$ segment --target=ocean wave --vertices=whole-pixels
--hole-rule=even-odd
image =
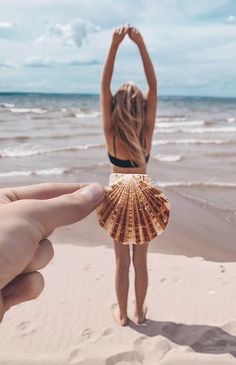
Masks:
[[[15,171],[1,172],[0,174],[0,178],[4,178],[20,176],[24,177],[25,176],[40,176],[59,175],[68,174],[72,175],[81,171],[94,171],[95,168],[104,167],[110,166],[109,162],[99,162],[96,164],[92,164],[84,166],[80,166],[67,168],[61,167],[47,168],[49,169],[29,170]]]
[[[0,103],[0,107],[3,108],[14,108],[15,106],[15,104],[9,103]]]
[[[101,134],[103,133],[89,132],[85,131],[87,132],[83,132],[71,134],[45,135],[25,136],[27,135],[14,136],[10,136],[0,137],[0,141],[15,140],[13,141],[23,142],[29,140],[34,140],[44,139],[42,140],[49,139],[69,139],[79,137],[95,137],[103,135]],[[44,127],[40,129],[45,129],[45,127]],[[37,129],[39,128],[34,128]]]
[[[37,170],[34,172],[32,172],[32,175],[57,175],[64,174],[66,171],[66,169],[62,168],[52,168],[50,169],[45,169]]]
[[[156,154],[158,155],[154,155],[153,158],[160,161],[167,162],[177,162],[183,159],[182,155],[172,155]]]
[[[21,176],[29,176],[31,175],[31,171],[11,171],[9,172],[1,172],[0,174],[0,178],[10,177]]]
[[[185,114],[179,115],[171,114],[173,115],[157,115],[156,119],[160,121],[185,121],[187,117]]]
[[[89,111],[91,112],[85,112],[87,113],[83,112],[75,113],[75,117],[78,118],[95,118],[101,115],[101,113],[99,112],[93,111]]]
[[[236,183],[232,182],[211,181],[202,182],[190,181],[189,181],[160,181],[156,182],[156,184],[161,187],[193,187],[198,188],[209,187],[214,188],[212,187],[221,188],[236,188]]]
[[[79,133],[70,134],[60,135],[54,135],[44,136],[40,136],[40,138],[59,139],[67,139],[79,137],[93,137],[102,136],[102,133],[92,132],[87,132],[89,131],[83,132],[82,131]],[[36,138],[38,138],[37,136]]]
[[[42,114],[47,112],[48,111],[42,108],[10,108],[11,112],[14,113],[29,113]]]
[[[64,174],[66,171],[66,169],[62,168],[52,168],[50,169],[44,169],[33,171],[28,170],[24,171],[13,171],[0,173],[0,178],[12,177],[21,176],[30,176],[39,175],[37,176],[44,175],[55,175]]]
[[[227,118],[227,122],[229,123],[233,123],[236,122],[236,118],[232,117],[228,117],[230,118]]]
[[[221,126],[219,127],[214,127],[194,128],[188,131],[191,133],[227,133],[236,132],[236,127]]]
[[[34,149],[27,148],[29,149],[23,148],[6,148],[2,150],[0,150],[0,158],[11,157],[26,157],[44,154],[48,154],[58,152],[75,152],[81,150],[86,150],[96,148],[100,148],[106,146],[102,143],[98,143],[96,144],[88,144],[76,146],[70,146],[51,148],[43,148],[37,147]]]
[[[163,128],[174,127],[179,127],[184,126],[188,127],[195,126],[202,126],[206,124],[207,122],[203,120],[184,121],[175,122],[177,121],[172,122],[166,121],[168,122],[163,122],[159,121],[159,118],[157,118],[157,121],[155,125],[157,127]]]
[[[223,140],[205,139],[199,139],[201,140],[195,139],[175,139],[171,140],[154,140],[152,143],[153,146],[159,145],[176,144],[225,144],[236,143],[232,140]]]
[[[13,140],[21,142],[21,141],[25,141],[31,139],[31,137],[22,135],[23,136],[12,136],[0,137],[0,141]],[[38,139],[39,138],[38,136],[34,137]]]
[[[177,132],[184,133],[231,133],[236,132],[236,127],[227,127],[229,126],[223,127],[214,127],[194,128],[158,128],[158,123],[155,132],[154,131],[155,134],[160,133],[179,133]]]

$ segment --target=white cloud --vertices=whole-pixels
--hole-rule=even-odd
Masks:
[[[100,31],[100,27],[94,24],[89,21],[80,19],[76,19],[70,23],[62,25],[61,24],[51,25],[49,28],[47,33],[40,36],[37,40],[39,43],[50,42],[50,43],[56,41],[62,42],[63,45],[76,45],[77,47],[81,47],[89,34]]]
[[[3,62],[1,63],[0,64],[0,68],[10,68],[11,69],[16,68],[16,66],[12,64]]]
[[[29,67],[51,67],[54,63],[53,61],[47,58],[34,56],[29,58],[28,58],[24,64],[24,66]]]
[[[225,23],[230,24],[236,24],[236,16],[232,15],[231,15],[227,17],[225,21]]]
[[[15,25],[14,23],[6,22],[0,22],[0,30],[7,30],[12,29],[16,26]]]
[[[39,68],[44,68],[56,66],[87,66],[100,65],[101,63],[102,62],[96,59],[75,59],[63,61],[58,61],[43,57],[33,56],[35,57],[29,57],[23,64],[24,67]],[[0,66],[1,68],[1,63]]]
[[[0,21],[0,38],[4,38],[8,39],[14,37],[16,35],[18,28],[17,24],[12,22]]]
[[[101,65],[102,63],[102,62],[96,59],[92,59],[90,60],[73,60],[66,63],[63,63],[71,66],[86,66]]]

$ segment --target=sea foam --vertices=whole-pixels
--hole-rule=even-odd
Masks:
[[[236,132],[236,127],[226,126],[222,126],[220,127],[213,127],[193,128],[177,128],[179,127],[173,128],[160,128],[156,127],[155,134],[160,133],[204,133],[232,133]]]
[[[39,175],[37,176],[44,175],[58,175],[62,174],[66,172],[66,169],[60,167],[56,167],[58,168],[44,169],[32,171],[29,170],[15,171],[4,172],[0,173],[0,178],[12,177],[21,176],[30,176]]]
[[[106,146],[102,143],[99,143],[95,144],[89,144],[74,146],[57,147],[53,148],[31,147],[33,148],[19,148],[15,147],[11,148],[6,148],[2,150],[0,150],[0,158],[11,157],[26,157],[44,154],[67,151],[70,152],[75,152],[81,150],[86,150],[96,148],[100,148]]]
[[[29,113],[42,114],[47,112],[47,110],[39,108],[12,108],[10,109],[12,113]]]
[[[232,182],[212,181],[167,181],[158,181],[156,184],[161,187],[193,187],[198,188],[207,187],[234,188],[236,187],[236,183]]]
[[[232,140],[226,140],[208,139],[175,139],[171,140],[154,140],[152,143],[153,146],[159,145],[176,144],[227,144],[234,143],[234,141]]]
[[[158,155],[154,155],[153,158],[160,161],[167,162],[177,162],[181,160],[182,160],[182,155],[172,155],[156,154]]]

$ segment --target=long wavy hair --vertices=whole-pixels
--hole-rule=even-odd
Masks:
[[[136,165],[140,166],[145,164],[145,145],[146,109],[146,105],[145,100],[141,91],[133,82],[129,82],[122,85],[113,96],[112,101],[112,109],[111,126],[113,134],[124,143],[131,157],[131,161]]]

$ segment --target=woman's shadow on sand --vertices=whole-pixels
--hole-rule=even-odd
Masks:
[[[160,335],[179,345],[188,346],[198,353],[209,354],[223,354],[228,353],[235,357],[236,357],[236,336],[234,336],[217,327],[205,325],[189,325],[180,323],[156,321],[147,319],[145,323],[141,325],[138,325],[130,319],[129,323],[129,327],[136,331],[149,337],[152,337]]]

